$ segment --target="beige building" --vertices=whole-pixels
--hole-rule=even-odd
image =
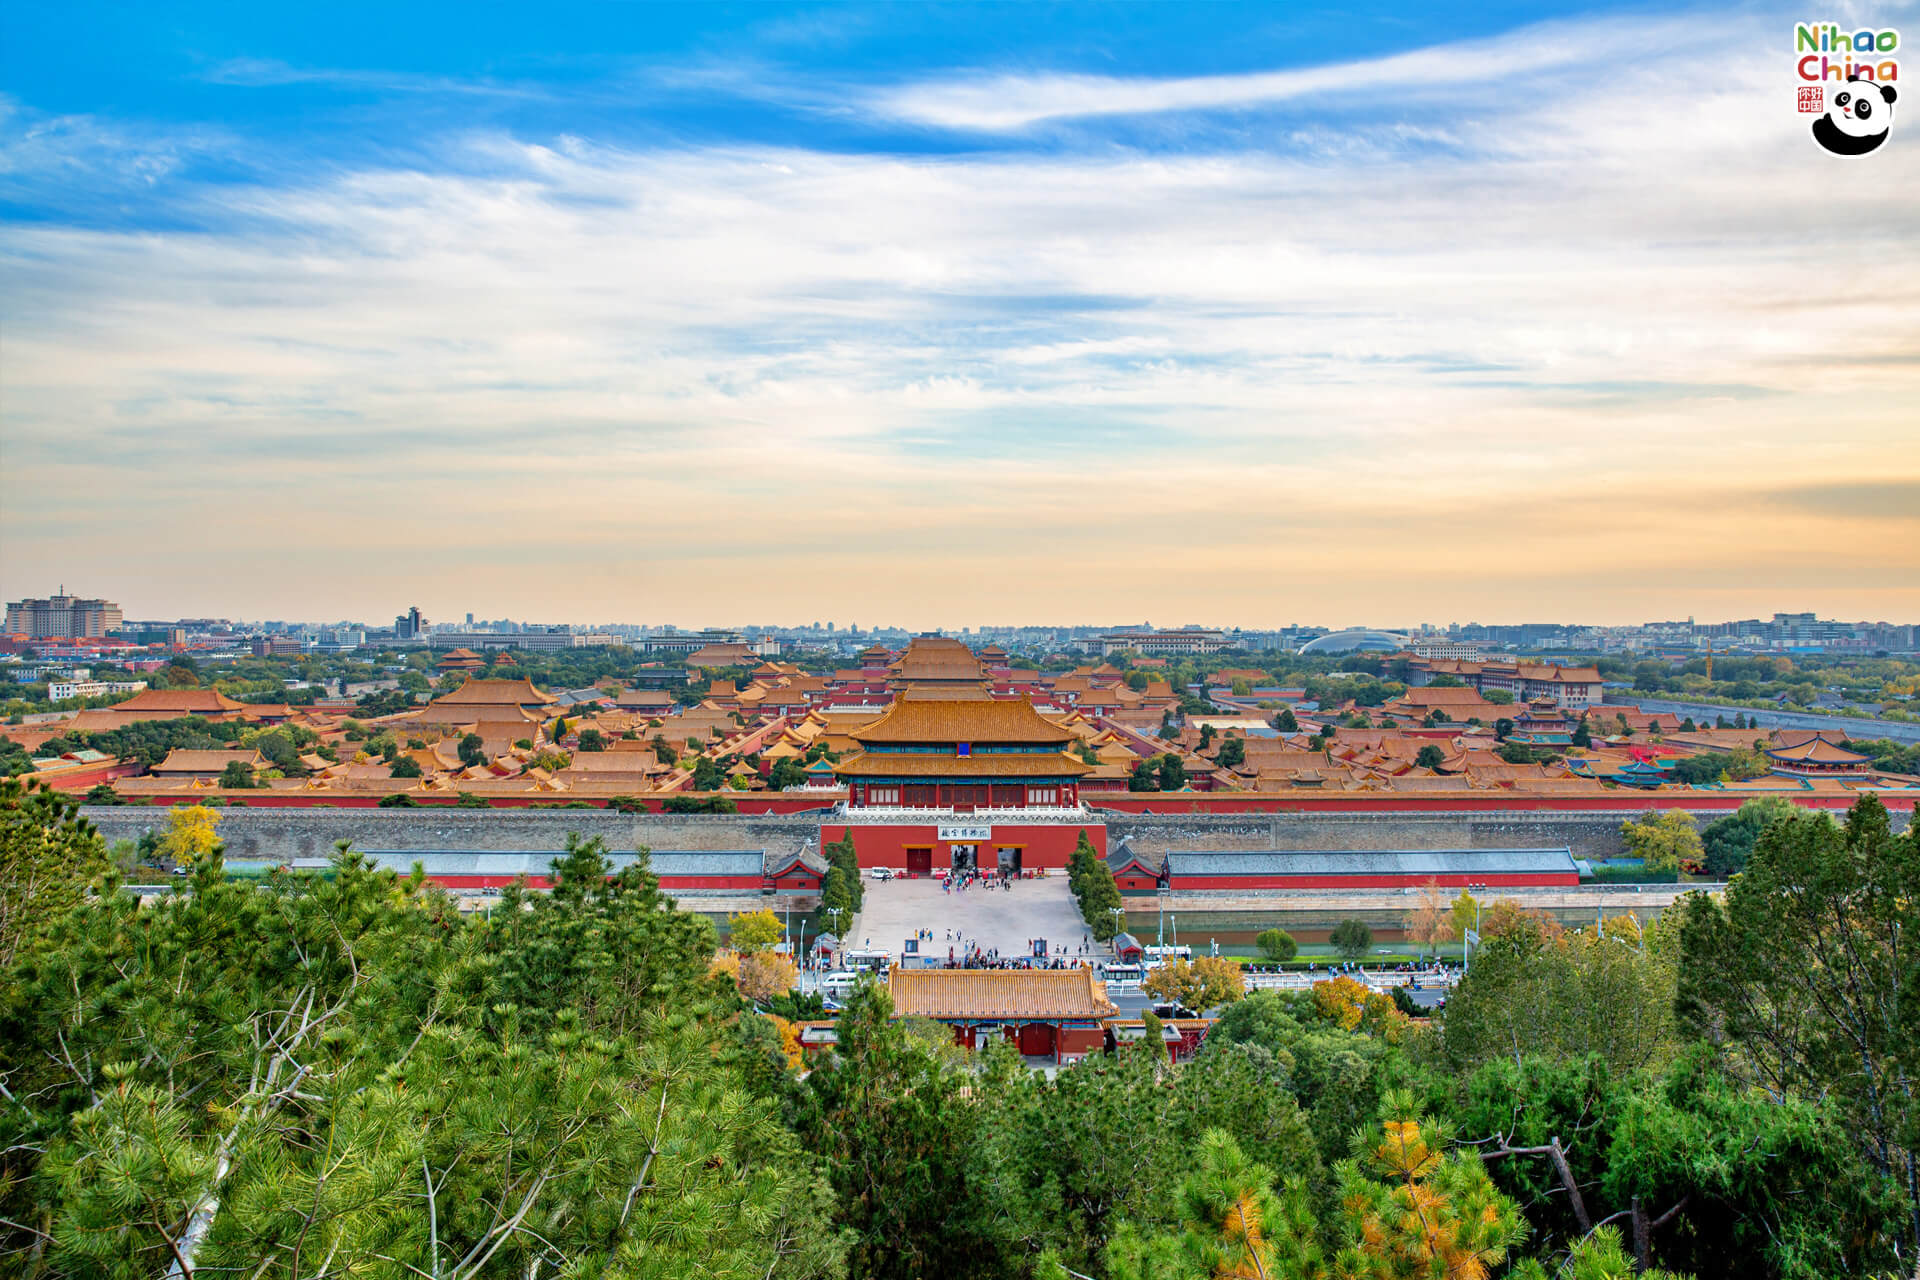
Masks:
[[[5,627],[7,634],[23,634],[34,639],[72,638],[97,638],[122,628],[123,612],[119,604],[97,599],[81,599],[61,594],[50,598],[28,599],[8,604]]]

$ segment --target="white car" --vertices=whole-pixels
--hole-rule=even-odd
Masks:
[[[823,995],[839,997],[850,995],[860,980],[861,974],[848,970],[828,972],[820,979],[819,990]]]
[[[870,869],[869,875],[876,881],[889,881],[895,877],[894,871],[886,867],[878,867]]]

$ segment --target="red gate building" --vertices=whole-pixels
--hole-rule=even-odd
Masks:
[[[1106,854],[1106,831],[1080,805],[1079,782],[1091,767],[1067,751],[1073,735],[1040,714],[1029,701],[908,688],[877,720],[851,732],[862,750],[834,769],[849,791],[843,813],[821,825],[822,844],[852,836],[861,868],[887,867],[915,874],[940,874],[952,869],[1019,872],[1063,869],[1083,832],[1101,857]]]
[[[1034,970],[889,969],[889,987],[896,1017],[922,1016],[951,1026],[956,1044],[977,1048],[996,1035],[1014,1044],[1023,1055],[1068,1063],[1105,1047],[1105,1021],[1118,1013],[1090,968]]]

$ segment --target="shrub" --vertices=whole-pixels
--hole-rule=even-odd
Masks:
[[[1361,958],[1373,945],[1373,935],[1371,929],[1362,921],[1350,918],[1340,922],[1329,934],[1329,941],[1344,958],[1351,960]]]
[[[1261,932],[1256,938],[1256,942],[1263,956],[1268,960],[1278,963],[1293,959],[1298,954],[1298,944],[1292,936],[1279,928],[1271,928]]]

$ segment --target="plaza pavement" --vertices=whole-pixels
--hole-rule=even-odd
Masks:
[[[1038,937],[1048,938],[1053,953],[1077,958],[1086,928],[1064,875],[1014,881],[1010,890],[990,889],[980,885],[950,894],[943,892],[937,879],[866,880],[863,908],[842,943],[849,947],[885,949],[898,961],[903,941],[913,936],[916,929],[932,929],[932,941],[921,943],[923,953],[931,953],[944,962],[949,946],[962,955],[962,943],[948,938],[948,931],[1008,958],[1030,954],[1027,940]],[[1089,955],[1105,955],[1106,947],[1090,943]]]

